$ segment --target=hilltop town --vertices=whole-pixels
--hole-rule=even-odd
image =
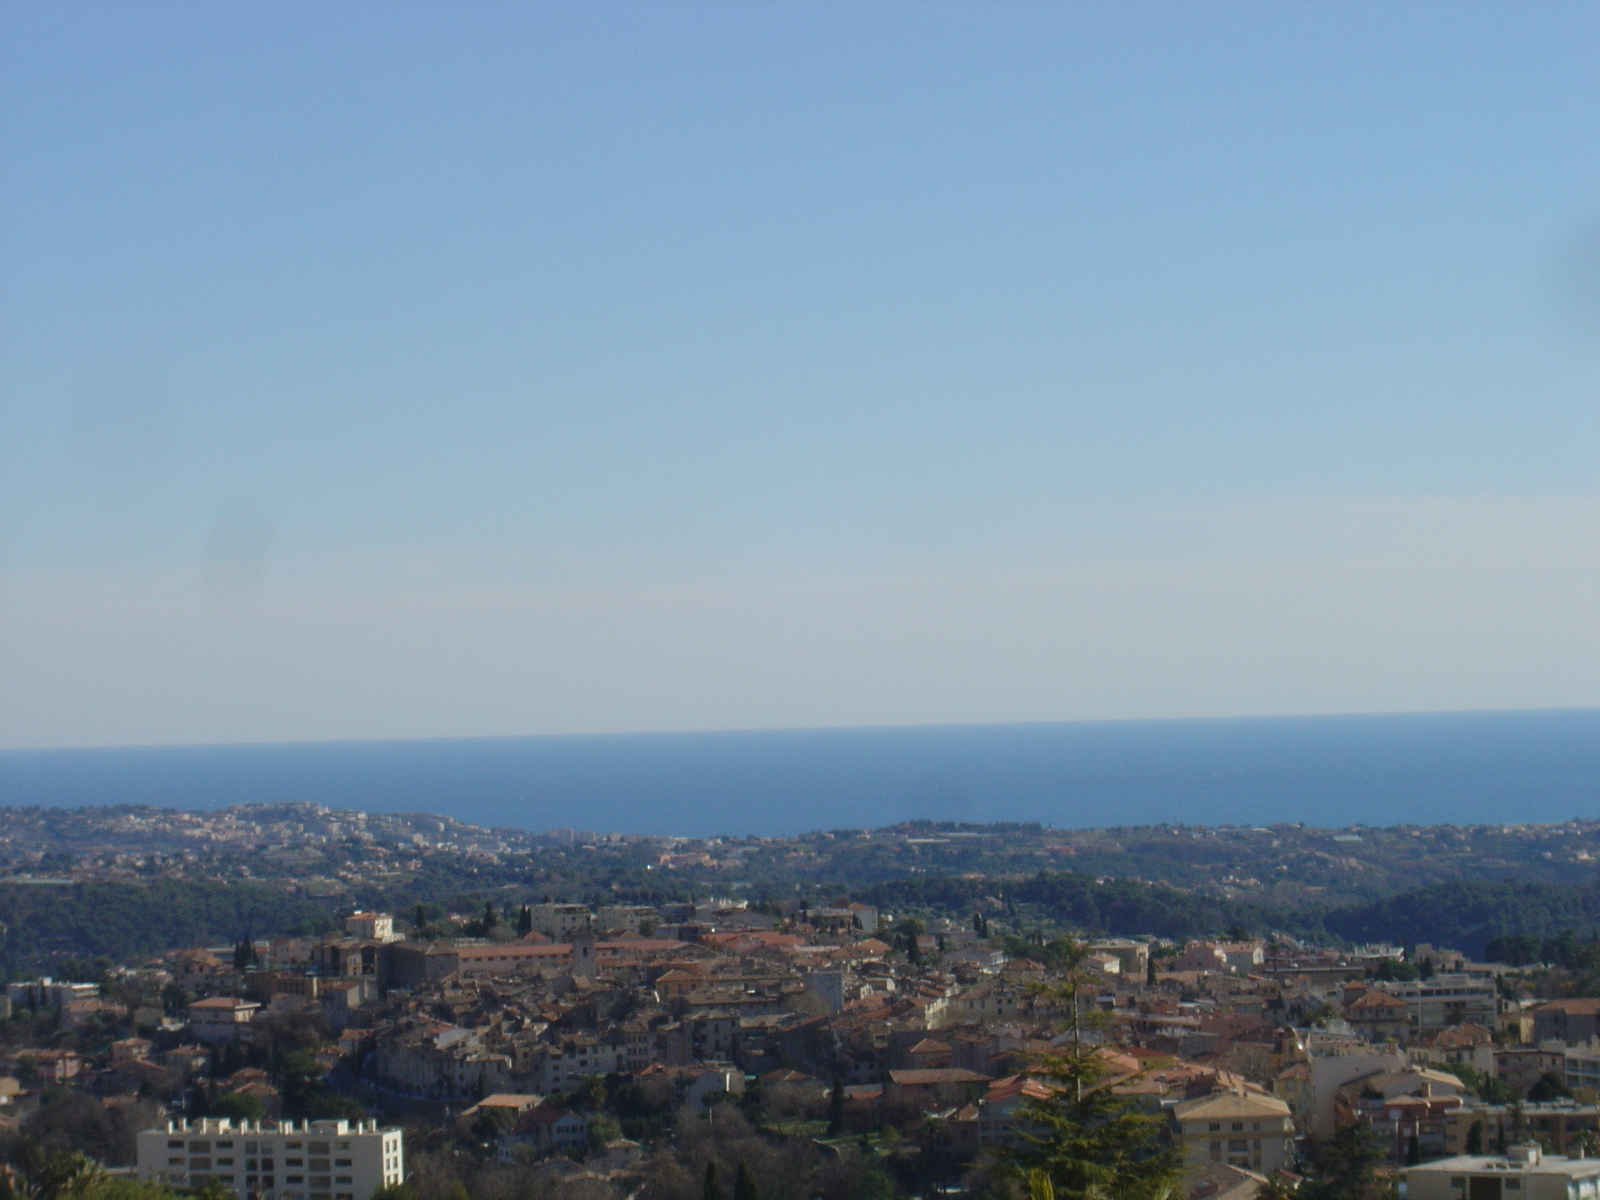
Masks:
[[[72,1144],[168,1186],[327,1200],[361,1200],[402,1186],[425,1200],[454,1194],[697,1197],[707,1168],[769,1172],[761,1196],[1004,1194],[996,1164],[1034,1130],[1031,1108],[1055,1086],[1035,1065],[1070,1041],[1090,1047],[1107,1086],[1156,1117],[1186,1163],[1189,1196],[1242,1199],[1306,1171],[1307,1149],[1359,1124],[1393,1167],[1538,1141],[1553,1154],[1600,1151],[1600,1000],[1545,998],[1571,981],[1548,963],[1520,970],[1430,945],[1320,948],[1289,939],[1022,938],[995,904],[956,920],[888,911],[855,899],[762,906],[728,896],[665,904],[543,902],[436,914],[353,911],[325,936],[277,936],[189,948],[102,970],[95,980],[30,979],[9,984],[0,1029],[0,1128]]]
[[[0,810],[0,945],[11,980],[0,1020],[0,1137],[84,1153],[162,1187],[310,1200],[460,1200],[460,1195],[701,1198],[708,1176],[758,1178],[762,1197],[1015,1194],[1005,1155],[1025,1145],[1059,1082],[1043,1064],[1073,1048],[1091,1054],[1099,1083],[1158,1124],[1162,1143],[1184,1157],[1189,1197],[1248,1200],[1316,1174],[1343,1130],[1364,1129],[1390,1169],[1539,1142],[1553,1155],[1600,1148],[1600,900],[1591,881],[1600,825],[1323,831],[1288,827],[1063,831],[1025,825],[968,827],[922,823],[779,838],[685,838],[481,828],[428,814],[367,814],[294,803],[198,814],[157,809]],[[1455,945],[1416,934],[1441,925],[1466,933]],[[1497,863],[1535,879],[1497,882]]]

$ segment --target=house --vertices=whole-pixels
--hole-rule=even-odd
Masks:
[[[1385,1071],[1400,1071],[1410,1065],[1404,1052],[1394,1050],[1387,1052],[1373,1052],[1314,1055],[1309,1061],[1309,1104],[1306,1114],[1307,1131],[1317,1138],[1329,1137],[1336,1131],[1335,1098],[1339,1088],[1354,1080],[1372,1076]]]
[[[386,943],[399,940],[393,926],[392,914],[375,912],[356,912],[344,918],[344,927],[347,935],[353,939]]]
[[[83,1064],[81,1056],[73,1051],[61,1049],[21,1050],[16,1057],[18,1068],[24,1065],[31,1059],[40,1080],[59,1083],[74,1079],[82,1069]]]
[[[1514,1147],[1504,1156],[1458,1156],[1407,1168],[1401,1172],[1406,1200],[1570,1200],[1574,1197],[1586,1200],[1600,1194],[1600,1159],[1571,1158],[1544,1154],[1536,1142]]]
[[[1495,1049],[1494,1054],[1494,1076],[1524,1097],[1548,1073],[1565,1083],[1566,1057],[1564,1048],[1516,1047]]]
[[[1206,1164],[1185,1176],[1189,1200],[1254,1200],[1269,1181],[1267,1176],[1239,1167],[1219,1162]]]
[[[1459,1082],[1450,1076],[1450,1085],[1438,1086],[1431,1079],[1439,1073],[1427,1071],[1388,1072],[1374,1078],[1355,1081],[1341,1088],[1336,1098],[1336,1122],[1342,1126],[1357,1122],[1369,1126],[1393,1163],[1404,1162],[1413,1150],[1424,1159],[1440,1158],[1449,1153],[1449,1116],[1463,1104]]]
[[[248,1038],[250,1022],[261,1007],[258,1003],[234,997],[218,996],[193,1002],[188,1007],[188,1018],[190,1029],[196,1039],[209,1044],[217,1044]]]
[[[1345,1005],[1344,1018],[1354,1029],[1369,1041],[1376,1044],[1403,1038],[1410,1029],[1409,1010],[1405,1001],[1373,987]]]
[[[533,1094],[497,1093],[486,1097],[462,1112],[461,1119],[469,1122],[480,1116],[487,1116],[501,1123],[503,1127],[511,1126],[515,1120],[539,1105],[543,1097]]]
[[[1183,1147],[1185,1166],[1202,1167],[1209,1163],[1224,1163],[1262,1173],[1276,1172],[1291,1161],[1295,1131],[1291,1111],[1287,1103],[1274,1097],[1250,1092],[1241,1087],[1182,1102],[1171,1110],[1175,1136]]]
[[[1519,1137],[1534,1137],[1557,1153],[1576,1152],[1581,1154],[1600,1137],[1600,1107],[1566,1100],[1545,1103],[1498,1105],[1469,1102],[1445,1115],[1446,1153],[1458,1155],[1472,1153],[1516,1142]]]
[[[945,1068],[953,1066],[952,1048],[949,1044],[930,1038],[923,1038],[905,1052],[906,1060],[911,1067],[917,1069]]]
[[[685,1077],[682,1092],[682,1102],[693,1112],[701,1111],[710,1095],[721,1093],[732,1095],[743,1094],[745,1087],[745,1078],[743,1072],[730,1064],[704,1064],[700,1069]]]
[[[511,1131],[498,1139],[498,1155],[504,1161],[514,1161],[518,1159],[568,1153],[582,1154],[587,1152],[589,1141],[586,1120],[563,1108],[541,1105],[530,1110],[521,1117]]]
[[[72,1029],[78,1028],[98,1017],[105,1017],[119,1019],[127,1015],[127,1009],[123,1006],[96,996],[68,1000],[60,1009],[62,1028]]]
[[[1419,1064],[1464,1065],[1491,1075],[1495,1073],[1495,1059],[1493,1035],[1490,1030],[1469,1021],[1424,1036],[1411,1042],[1406,1049],[1412,1061]]]
[[[110,1047],[112,1064],[117,1064],[130,1061],[142,1061],[148,1059],[154,1047],[154,1043],[147,1039],[136,1037],[131,1037],[112,1042]]]
[[[1557,1039],[1570,1045],[1600,1037],[1600,998],[1581,998],[1550,1001],[1533,1010],[1534,1027],[1533,1038],[1536,1044]]]
[[[989,1077],[963,1068],[948,1067],[925,1069],[891,1070],[885,1100],[917,1103],[926,1108],[941,1107],[973,1101],[993,1082]]]
[[[1030,1104],[1048,1101],[1057,1091],[1052,1085],[1022,1076],[1013,1076],[993,1083],[977,1106],[977,1140],[983,1145],[1020,1149],[1028,1135],[1036,1132],[1036,1126],[1025,1113]]]
[[[1120,973],[1125,977],[1142,979],[1146,973],[1149,956],[1149,948],[1146,943],[1124,939],[1102,939],[1092,943],[1089,949],[1094,952],[1111,954],[1117,957],[1120,963]]]
[[[179,952],[172,958],[172,973],[175,982],[186,992],[201,993],[211,989],[218,980],[231,975],[231,964],[226,964],[222,958],[205,949],[192,949]]]

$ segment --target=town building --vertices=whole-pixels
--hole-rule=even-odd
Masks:
[[[230,996],[217,996],[193,1002],[188,1007],[189,1029],[197,1039],[209,1045],[248,1039],[252,1020],[261,1007],[259,1003]]]
[[[1188,1167],[1201,1167],[1216,1161],[1267,1174],[1285,1167],[1291,1160],[1295,1128],[1289,1104],[1274,1097],[1241,1089],[1225,1090],[1178,1104],[1172,1108],[1172,1121]]]
[[[1402,1173],[1404,1200],[1594,1200],[1600,1193],[1600,1159],[1583,1159],[1544,1154],[1536,1142],[1516,1146],[1504,1156],[1457,1156],[1407,1168]]]
[[[228,1189],[242,1200],[368,1200],[378,1188],[404,1181],[402,1131],[379,1128],[376,1123],[327,1120],[304,1122],[234,1122],[223,1117],[199,1120],[168,1122],[165,1129],[147,1130],[137,1134],[137,1174],[141,1180],[198,1191],[213,1185]]]

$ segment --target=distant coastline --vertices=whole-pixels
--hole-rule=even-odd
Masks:
[[[1201,825],[1301,822],[1321,826],[1554,822],[1600,814],[1600,709],[1540,711],[574,736],[0,752],[0,805],[54,807],[127,803],[209,810],[236,804],[303,800],[377,812],[429,811],[482,825],[531,829],[570,826],[624,833],[778,835],[817,829],[884,826],[902,820],[1035,821],[1061,828],[1177,823]]]

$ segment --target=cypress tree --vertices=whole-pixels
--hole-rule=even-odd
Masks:
[[[733,1191],[733,1200],[760,1200],[759,1190],[754,1176],[746,1160],[740,1159],[737,1165]]]

